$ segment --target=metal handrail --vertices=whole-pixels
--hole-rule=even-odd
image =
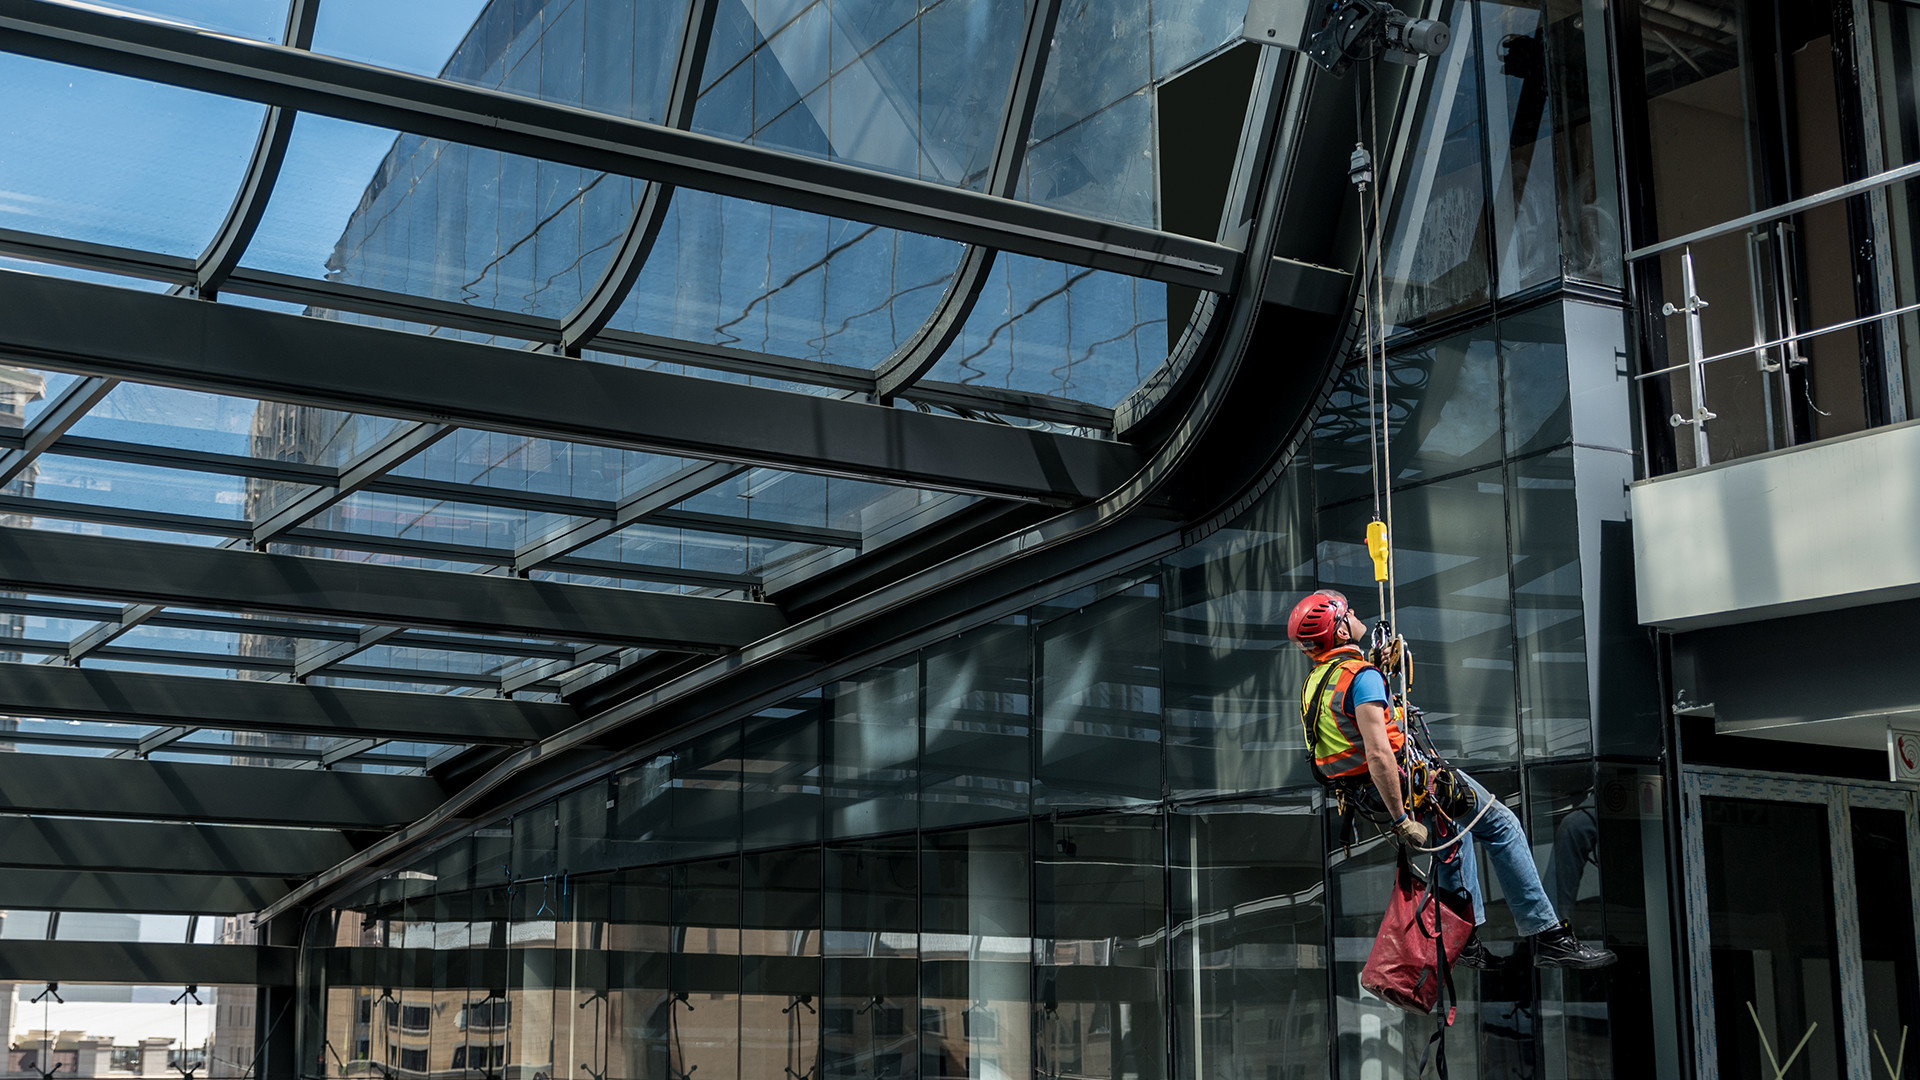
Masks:
[[[1701,229],[1679,237],[1634,249],[1626,253],[1625,260],[1631,262],[1686,246],[1692,243],[1744,230],[1748,228],[1920,176],[1920,161],[1890,170],[1771,208]]]
[[[1748,356],[1786,344],[1852,328],[1872,322],[1893,318],[1920,310],[1920,303],[1915,303],[1885,312],[1868,315],[1817,329],[1798,333],[1704,358],[1697,363],[1704,364],[1739,356]],[[1694,361],[1685,361],[1633,376],[1636,381],[1688,368],[1693,365]]]

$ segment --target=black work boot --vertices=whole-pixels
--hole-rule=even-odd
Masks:
[[[1480,970],[1501,967],[1502,959],[1492,953],[1479,938],[1477,931],[1471,935],[1452,962],[1459,967]]]
[[[1596,969],[1612,965],[1618,960],[1614,953],[1604,948],[1585,944],[1579,941],[1568,923],[1564,923],[1533,936],[1534,967],[1545,968]]]

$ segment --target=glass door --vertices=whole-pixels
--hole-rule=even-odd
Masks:
[[[1691,994],[1698,1080],[1781,1076],[1814,1080],[1865,1080],[1911,1074],[1920,994],[1920,946],[1915,939],[1915,849],[1920,833],[1912,792],[1889,784],[1835,783],[1700,769],[1686,773],[1685,845]]]

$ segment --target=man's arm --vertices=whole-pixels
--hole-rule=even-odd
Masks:
[[[1399,770],[1386,727],[1386,707],[1378,702],[1359,703],[1354,710],[1356,724],[1364,746],[1369,774],[1390,818],[1398,820],[1404,813]]]

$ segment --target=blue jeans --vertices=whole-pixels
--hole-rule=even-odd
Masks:
[[[1520,933],[1529,937],[1558,925],[1561,921],[1546,893],[1525,834],[1516,815],[1475,780],[1460,773],[1477,796],[1476,811],[1485,806],[1487,810],[1470,831],[1471,838],[1484,846]],[[1471,898],[1475,925],[1485,923],[1485,912],[1477,871],[1476,843],[1464,840],[1455,847],[1459,855],[1445,862],[1435,861],[1435,878],[1438,885],[1467,893]],[[1435,820],[1428,814],[1423,822],[1431,828]]]

